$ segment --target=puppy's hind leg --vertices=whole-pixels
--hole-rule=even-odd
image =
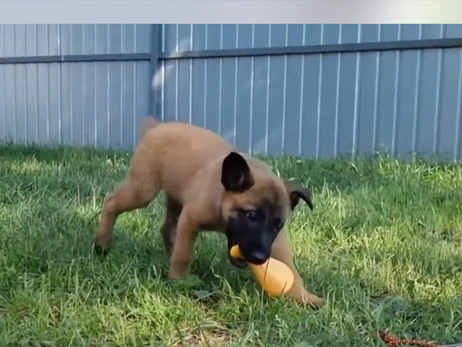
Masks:
[[[168,257],[170,257],[172,253],[173,247],[175,240],[178,221],[180,215],[182,210],[182,206],[171,198],[167,196],[166,207],[166,215],[164,223],[160,229],[163,239],[166,252]]]
[[[127,177],[124,183],[115,191],[111,193],[106,197],[103,208],[101,213],[100,222],[97,232],[95,243],[95,251],[99,254],[103,255],[107,254],[111,242],[114,226],[119,215],[126,212],[146,207],[157,195],[160,189],[159,183],[150,178],[134,174],[132,171]]]

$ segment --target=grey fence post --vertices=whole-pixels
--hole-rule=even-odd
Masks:
[[[160,90],[153,88],[153,80],[154,76],[158,69],[159,65],[159,60],[162,49],[162,24],[153,24],[151,31],[151,47],[150,68],[149,91],[150,89],[149,98],[149,115],[159,117],[160,105]]]

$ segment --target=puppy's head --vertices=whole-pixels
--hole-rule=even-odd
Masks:
[[[284,226],[287,219],[298,203],[301,198],[313,209],[311,192],[299,184],[283,181],[263,168],[256,166],[251,167],[244,157],[235,152],[231,152],[223,161],[222,168],[221,182],[225,190],[222,205],[222,213],[226,227],[226,233],[228,240],[228,253],[232,246],[238,244],[245,261],[230,257],[231,263],[240,268],[245,267],[246,263],[263,264],[271,255],[271,247],[278,234]]]

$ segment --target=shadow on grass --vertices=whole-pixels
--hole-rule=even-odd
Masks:
[[[115,269],[128,263],[136,263],[137,273],[143,277],[160,276],[164,279],[168,268],[168,263],[159,230],[164,218],[162,193],[148,208],[123,214],[119,218],[115,228],[113,245],[107,257],[96,256],[93,251],[93,243],[103,201],[107,193],[113,189],[123,175],[116,172],[111,175],[92,176],[90,181],[86,181],[88,175],[71,165],[66,169],[59,165],[45,166],[31,166],[21,167],[19,161],[26,162],[28,158],[34,158],[38,163],[57,164],[47,157],[41,162],[35,151],[25,150],[17,160],[5,161],[3,181],[0,185],[3,192],[0,196],[0,205],[14,215],[14,222],[4,228],[7,234],[14,237],[7,240],[6,248],[11,255],[10,244],[16,247],[24,240],[27,244],[27,254],[18,253],[19,264],[25,272],[40,274],[61,262],[68,264],[78,259],[93,259],[104,264],[117,262]],[[218,285],[220,279],[215,276],[210,265],[221,261],[220,247],[211,246],[212,251],[205,252],[210,262],[204,261],[199,257],[192,268],[209,280],[215,281],[211,285]],[[198,241],[197,253],[202,253],[201,246],[204,235]],[[187,287],[196,287],[198,281],[183,284]],[[218,235],[214,237],[223,247],[223,251],[225,245]],[[11,282],[4,282],[5,286],[9,286]],[[58,252],[51,255],[52,249]],[[17,228],[21,232],[12,231]]]

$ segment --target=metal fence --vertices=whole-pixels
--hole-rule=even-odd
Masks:
[[[57,144],[133,148],[139,138],[139,118],[155,113],[164,120],[175,119],[194,123],[216,131],[245,151],[272,154],[288,153],[308,157],[336,157],[343,154],[359,155],[378,150],[389,151],[396,155],[407,156],[411,153],[432,154],[458,159],[462,152],[460,129],[462,89],[462,25],[257,25],[0,25],[0,140]]]

